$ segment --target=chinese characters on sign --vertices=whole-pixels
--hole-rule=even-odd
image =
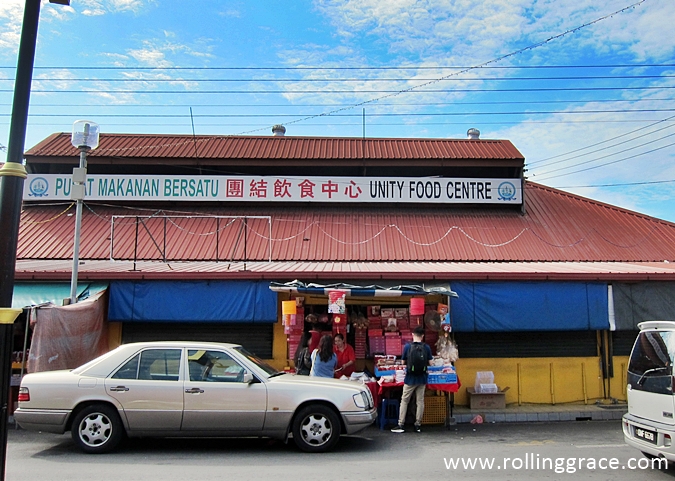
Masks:
[[[433,177],[322,177],[246,176],[181,176],[159,175],[89,175],[85,185],[87,199],[94,200],[203,201],[294,202],[365,203],[384,202],[421,203],[494,203],[522,204],[522,190],[521,179],[449,178]],[[72,181],[70,174],[30,174],[25,184],[23,200],[70,200]]]

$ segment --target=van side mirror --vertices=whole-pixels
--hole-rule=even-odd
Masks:
[[[249,384],[253,383],[254,382],[254,378],[253,374],[247,371],[245,371],[243,377],[243,382]]]

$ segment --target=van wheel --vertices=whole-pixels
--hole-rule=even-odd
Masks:
[[[338,418],[333,410],[323,405],[318,404],[306,406],[297,413],[293,423],[293,440],[300,450],[307,452],[324,452],[333,448],[339,439],[340,433],[340,423]]]
[[[83,451],[87,453],[96,454],[104,453],[112,451],[122,440],[124,436],[124,429],[118,413],[116,409],[110,406],[103,404],[95,404],[85,407],[78,413],[73,420],[71,431],[72,438],[78,447]]]

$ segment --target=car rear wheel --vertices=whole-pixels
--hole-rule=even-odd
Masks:
[[[293,439],[298,448],[306,452],[324,452],[333,448],[339,439],[340,433],[340,423],[338,417],[334,411],[326,406],[317,404],[307,406],[300,410],[295,417],[293,425]]]
[[[115,448],[121,441],[124,435],[124,429],[118,413],[113,407],[102,404],[95,404],[83,408],[75,417],[73,421],[71,430],[72,438],[81,450],[88,453],[96,454],[109,452]]]

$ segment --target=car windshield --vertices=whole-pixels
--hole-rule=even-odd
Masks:
[[[249,352],[245,349],[240,346],[235,348],[235,350],[250,361],[256,365],[270,376],[280,372],[255,355]]]

